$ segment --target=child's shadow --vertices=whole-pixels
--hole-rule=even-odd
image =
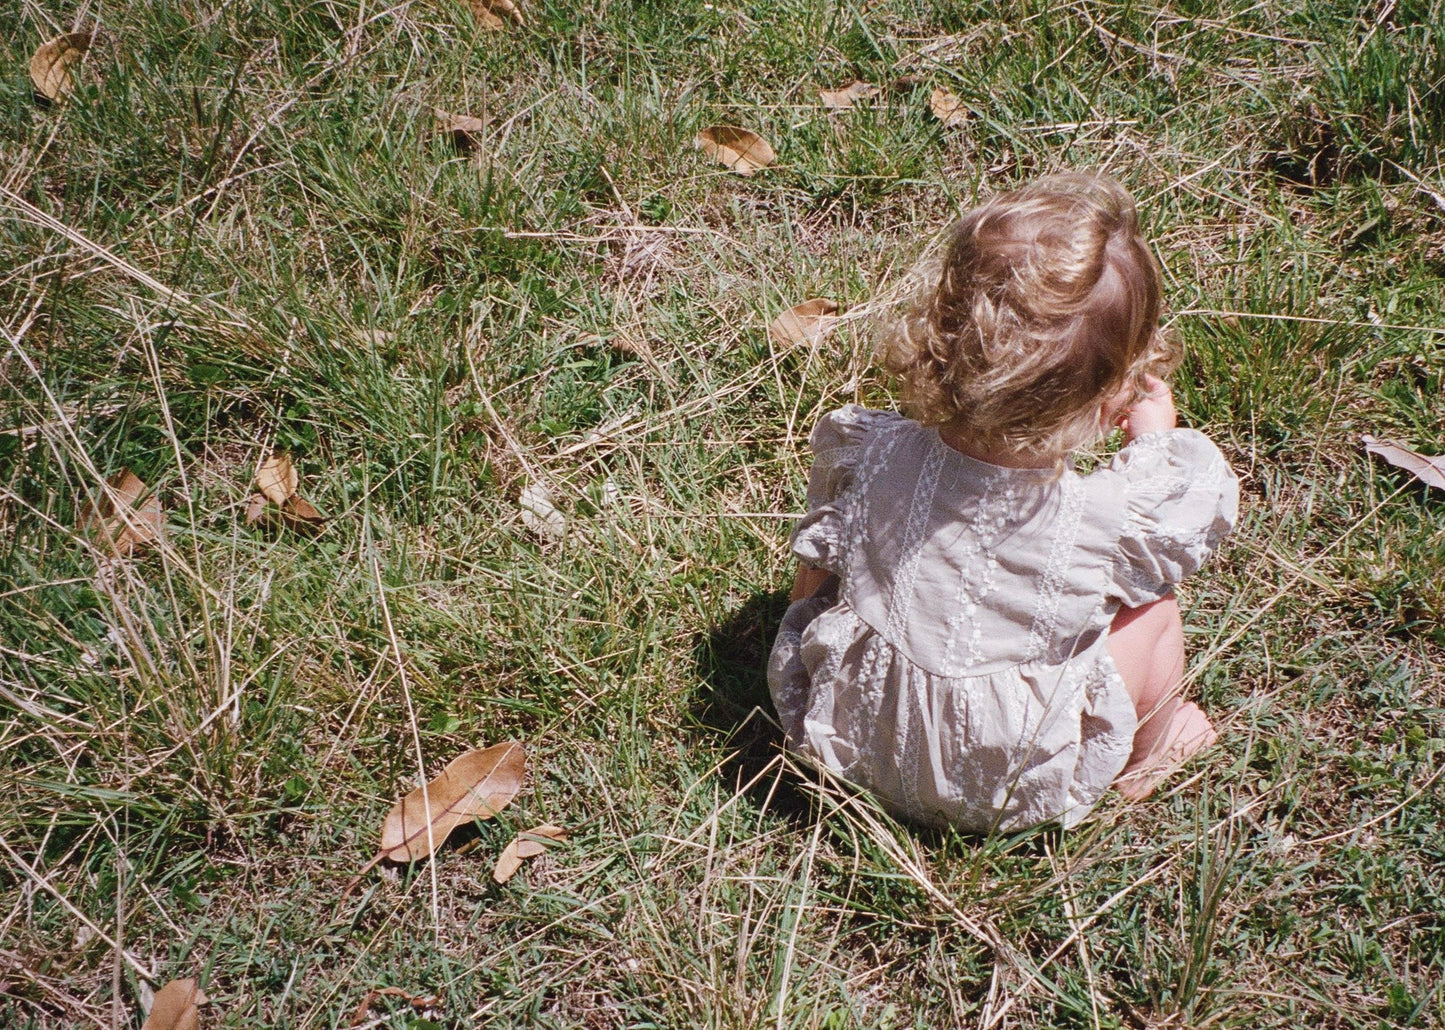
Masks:
[[[779,760],[784,743],[767,684],[767,660],[779,625],[789,603],[786,590],[754,594],[737,609],[699,635],[693,651],[699,685],[691,704],[692,720],[700,735],[727,753],[718,767],[723,779],[774,812],[799,818],[813,812],[816,805]]]

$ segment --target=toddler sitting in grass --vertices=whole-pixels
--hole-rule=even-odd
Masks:
[[[1082,821],[1112,783],[1128,799],[1144,798],[1169,773],[1216,737],[1205,713],[1180,697],[1184,657],[1181,615],[1170,588],[1196,570],[1234,524],[1237,480],[1215,445],[1200,432],[1178,428],[1167,376],[1179,358],[1160,332],[1161,279],[1127,192],[1107,178],[1073,174],[1048,178],[970,210],[952,231],[941,271],[889,335],[886,365],[900,380],[907,417],[851,405],[826,415],[812,432],[808,512],[795,529],[791,547],[803,564],[770,660],[769,683],[790,747],[872,793],[904,818],[978,832]],[[1097,442],[1117,424],[1128,441],[1111,462],[1085,476],[1072,471],[1069,452]]]

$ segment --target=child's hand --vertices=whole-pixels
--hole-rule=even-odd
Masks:
[[[1126,410],[1119,422],[1130,442],[1148,433],[1176,428],[1177,416],[1170,387],[1162,380],[1152,375],[1146,375],[1145,384],[1148,390],[1148,394]]]

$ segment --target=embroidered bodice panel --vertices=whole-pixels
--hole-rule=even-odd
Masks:
[[[828,417],[813,436],[817,456],[809,491],[811,512],[795,533],[795,550],[843,576],[843,600],[882,637],[925,671],[948,677],[981,674],[1029,662],[1062,663],[1091,649],[1121,603],[1137,605],[1160,596],[1201,563],[1234,521],[1232,473],[1207,438],[1186,429],[1154,434],[1136,441],[1109,465],[1086,476],[1066,471],[1004,468],[973,459],[945,445],[935,430],[896,415],[848,407]]]

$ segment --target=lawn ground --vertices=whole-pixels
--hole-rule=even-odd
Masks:
[[[530,3],[500,30],[456,0],[258,0],[52,5],[0,3],[0,687],[0,1022],[8,1027],[139,1026],[149,990],[178,977],[200,978],[207,1027],[1369,1028],[1445,1026],[1445,631],[1445,497],[1361,452],[1361,434],[1444,451],[1445,13],[1437,2],[828,2]],[[1192,689],[1223,730],[1218,747],[1146,803],[1107,802],[1083,830],[980,839],[914,831],[783,767],[760,668],[792,572],[785,539],[801,503],[808,428],[840,402],[890,403],[871,350],[909,269],[953,216],[980,197],[1063,167],[1106,170],[1134,192],[1165,271],[1170,325],[1188,351],[1175,388],[1184,420],[1217,439],[1243,481],[1242,523],[1217,560],[1183,590]],[[528,748],[526,788],[498,818],[459,831],[430,861],[366,873],[391,804],[464,750],[507,740]],[[94,528],[106,481],[126,468],[160,504],[161,540],[117,558]],[[258,465],[284,451],[325,523],[246,514]],[[96,30],[66,100],[37,104],[26,69],[38,46],[73,29]],[[694,148],[696,132],[715,123],[755,129],[777,150],[774,166],[740,177]],[[824,342],[777,342],[766,331],[778,312],[811,296],[837,300],[846,316]],[[541,822],[567,827],[570,839],[498,886],[492,862],[517,831]],[[818,96],[859,79],[882,91],[833,114]],[[933,89],[955,93],[970,117],[947,127],[929,112]],[[482,120],[459,136],[437,110]]]

